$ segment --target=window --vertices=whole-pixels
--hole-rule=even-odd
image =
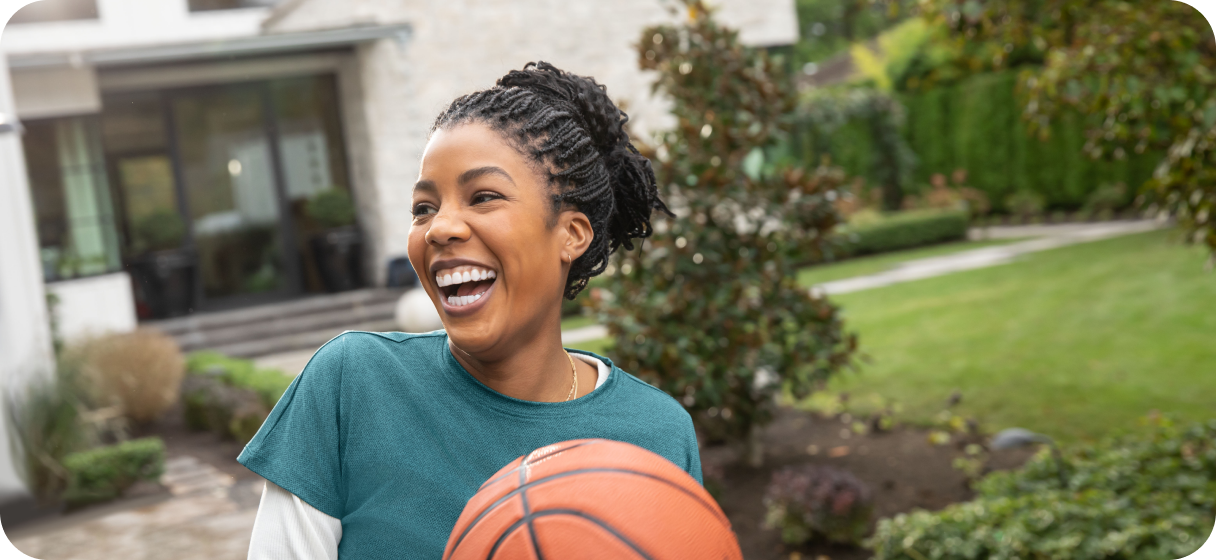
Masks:
[[[188,0],[189,10],[192,12],[237,9],[248,8],[271,7],[279,3],[281,0]]]
[[[42,0],[28,5],[19,10],[12,16],[10,23],[15,24],[83,20],[96,20],[99,16],[96,0]]]
[[[23,142],[35,210],[44,277],[48,281],[109,273],[121,269],[121,259],[112,201],[102,154],[97,119],[88,116],[26,122]]]

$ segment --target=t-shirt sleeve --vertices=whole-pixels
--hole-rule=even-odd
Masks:
[[[238,462],[327,515],[339,519],[344,515],[345,496],[341,460],[341,419],[340,400],[346,338],[340,335],[320,348],[282,396],[261,427],[239,456]]]
[[[698,483],[704,484],[700,455],[700,451],[695,429],[690,416],[685,412],[686,426],[685,431],[686,445],[688,460],[686,471],[696,479]]]

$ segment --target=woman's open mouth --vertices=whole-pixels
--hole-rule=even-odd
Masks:
[[[435,278],[439,293],[445,307],[453,310],[463,308],[477,303],[484,298],[496,280],[497,274],[494,270],[473,266],[462,266],[436,271]]]

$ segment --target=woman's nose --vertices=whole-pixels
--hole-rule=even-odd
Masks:
[[[441,246],[456,242],[464,241],[468,239],[469,235],[469,227],[461,220],[457,219],[450,215],[441,213],[433,218],[427,232],[425,237],[427,242],[432,245]]]

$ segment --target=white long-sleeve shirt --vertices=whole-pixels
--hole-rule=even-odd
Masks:
[[[343,531],[341,521],[318,510],[293,494],[267,480],[259,505],[253,528],[248,556],[249,560],[294,560],[303,559],[338,560],[338,545],[341,540]],[[606,364],[590,356],[572,353],[572,357],[597,366],[597,378],[594,390],[602,386],[612,371]]]

